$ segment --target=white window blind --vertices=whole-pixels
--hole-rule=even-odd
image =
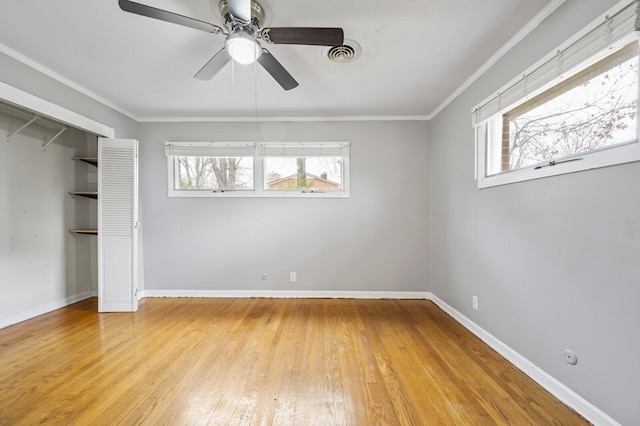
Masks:
[[[264,157],[336,157],[340,156],[349,157],[349,143],[343,142],[341,143],[280,143],[258,144],[257,149],[257,155]]]
[[[256,143],[238,142],[181,142],[177,143],[167,142],[165,145],[165,155],[168,157],[251,157],[255,155]]]
[[[545,85],[562,76],[604,49],[621,40],[630,34],[640,29],[640,2],[636,0],[624,7],[618,12],[605,18],[600,24],[580,38],[567,45],[562,47],[552,56],[508,85],[497,93],[474,108],[472,116],[472,121],[475,126],[485,121],[501,111],[535,92],[540,91]]]

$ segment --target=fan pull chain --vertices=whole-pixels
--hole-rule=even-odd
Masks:
[[[234,93],[235,89],[235,61],[233,60],[231,60],[231,68],[232,86],[232,90]]]
[[[255,61],[254,64],[254,92],[255,114],[255,126],[256,138],[256,142],[258,142],[259,138],[258,114],[258,105],[257,84],[257,61]]]

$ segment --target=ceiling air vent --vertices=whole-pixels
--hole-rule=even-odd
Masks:
[[[349,40],[345,40],[343,45],[331,47],[327,52],[326,55],[329,60],[336,63],[346,63],[354,61],[357,57],[360,51],[360,47],[355,41]]]

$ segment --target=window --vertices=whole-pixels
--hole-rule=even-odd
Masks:
[[[254,187],[254,162],[255,144],[245,143],[167,143],[164,148],[168,159],[169,173],[169,196],[206,196],[207,194],[228,191],[252,191]]]
[[[259,144],[258,153],[264,160],[264,191],[292,191],[314,193],[337,193],[345,191],[345,163],[349,156],[349,146],[345,144],[339,145],[309,144],[282,143],[278,144]]]
[[[332,191],[343,191],[342,174],[342,157],[269,157],[265,159],[265,185],[264,189],[269,191],[300,190],[315,192]]]
[[[203,157],[181,156],[174,157],[175,167],[173,190],[178,191],[245,190],[253,190],[253,157],[233,157],[211,156]]]
[[[611,30],[626,25],[636,13],[635,8],[627,7],[605,23],[600,25],[541,63],[474,110],[478,156],[478,186],[481,188],[640,160],[640,145],[638,141],[638,41],[635,35],[622,35],[608,45],[603,45],[602,39],[612,39]]]
[[[168,168],[169,196],[174,197],[309,197],[313,198],[349,196],[349,165],[350,145],[346,143],[295,143],[289,142],[247,143],[169,142],[165,144]]]
[[[489,175],[571,158],[593,151],[637,140],[638,60],[638,46],[636,40],[624,48],[519,106],[502,114],[502,132],[499,150],[495,150],[501,161],[492,161],[493,169],[488,170]]]

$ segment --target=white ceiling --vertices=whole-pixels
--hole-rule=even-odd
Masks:
[[[0,41],[5,51],[13,50],[114,105],[136,119],[249,117],[310,117],[379,116],[428,116],[548,4],[550,0],[352,0],[259,0],[271,13],[266,26],[338,26],[344,29],[346,39],[354,40],[362,46],[361,56],[349,64],[334,64],[323,56],[327,48],[312,46],[275,45],[267,47],[301,85],[286,93],[261,67],[228,65],[211,81],[203,82],[192,77],[223,45],[224,37],[120,11],[117,0],[69,0],[59,1],[21,0],[3,2],[0,17]],[[215,0],[166,0],[138,0],[145,4],[213,23],[221,24]]]

